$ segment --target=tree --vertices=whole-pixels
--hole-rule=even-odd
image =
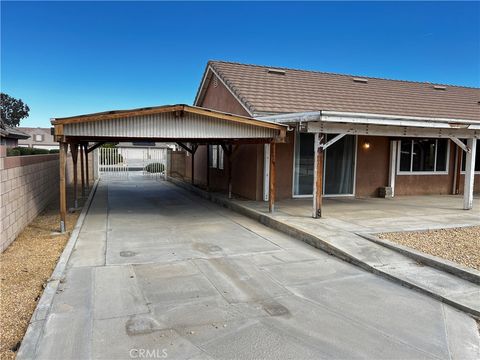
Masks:
[[[6,125],[14,127],[19,125],[20,120],[28,116],[30,110],[27,104],[26,104],[20,99],[16,99],[4,93],[0,93],[0,105],[1,119]]]

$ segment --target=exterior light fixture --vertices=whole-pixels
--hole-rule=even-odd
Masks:
[[[363,148],[366,150],[368,150],[370,147],[370,143],[367,141],[366,140],[363,144]]]

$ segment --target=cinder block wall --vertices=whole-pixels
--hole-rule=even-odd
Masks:
[[[0,171],[1,175],[0,192],[0,213],[1,229],[0,250],[2,253],[17,236],[45,207],[55,196],[58,196],[59,172],[59,159],[58,155],[42,155],[11,157],[2,158]]]
[[[1,232],[0,243],[0,252],[3,252],[18,235],[48,204],[59,196],[59,154],[6,157],[5,145],[1,145],[0,162],[0,228]],[[69,152],[67,159],[66,182],[71,185],[73,181],[73,161]],[[93,184],[94,176],[94,164],[93,153],[89,153],[89,184]],[[80,157],[78,163],[78,186],[79,196],[81,195],[80,162]]]

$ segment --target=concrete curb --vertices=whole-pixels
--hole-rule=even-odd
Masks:
[[[480,317],[480,311],[476,310],[452,300],[427,288],[397,277],[370,265],[346,252],[334,246],[330,243],[320,238],[316,235],[287,224],[268,215],[241,205],[207,192],[183,181],[175,178],[168,177],[167,180],[178,186],[190,191],[201,197],[253,219],[271,228],[282,232],[339,258],[345,261],[353,264],[369,272],[383,277],[408,288],[414,289],[444,303],[475,316]]]
[[[75,246],[79,234],[84,222],[87,213],[90,207],[98,186],[99,180],[96,180],[84,205],[81,213],[66,245],[45,288],[30,320],[29,325],[23,338],[19,350],[16,355],[16,359],[35,359],[37,343],[43,331],[44,324],[46,320],[52,305],[54,297],[63,278],[66,266]]]
[[[358,235],[368,240],[385,247],[398,252],[419,262],[432,267],[449,273],[476,284],[480,284],[480,271],[466,267],[448,260],[424,253],[408,247],[395,243],[391,241],[379,238],[371,234],[361,233],[355,233]]]

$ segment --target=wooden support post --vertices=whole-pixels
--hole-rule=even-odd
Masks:
[[[322,147],[320,146],[321,144],[322,135],[319,133],[315,133],[314,142],[314,177],[313,200],[313,218],[322,218],[322,204],[323,182],[323,171],[324,151]]]
[[[207,144],[206,147],[206,190],[209,191],[210,189],[210,167],[210,145]]]
[[[198,147],[198,145],[196,144],[192,144],[191,154],[192,158],[191,163],[191,184],[194,185],[194,160],[196,151]]]
[[[83,146],[81,143],[80,148],[81,172],[81,183],[82,197],[85,197],[85,184],[84,173],[85,175],[84,168],[84,157]]]
[[[68,144],[64,142],[60,142],[59,161],[59,167],[60,173],[59,171],[60,179],[59,183],[60,211],[60,232],[66,232],[66,215],[67,211],[66,192],[66,160],[68,148]]]
[[[87,191],[89,188],[89,183],[90,185],[89,178],[89,169],[88,152],[88,144],[86,144],[84,145],[85,159],[85,169],[86,181],[86,185]]]
[[[273,141],[270,145],[270,168],[269,191],[269,212],[272,213],[275,211],[275,205],[276,183],[276,145]]]
[[[228,167],[227,171],[228,191],[228,198],[231,199],[232,197],[232,147],[230,144],[229,151],[227,154],[227,165]]]
[[[78,173],[77,169],[78,149],[78,144],[76,144],[72,143],[71,145],[70,143],[70,148],[72,156],[73,170],[73,192],[74,204],[74,208],[78,208],[78,196],[77,192],[78,184]]]
[[[471,138],[467,140],[467,146],[470,150],[466,155],[465,181],[464,186],[464,209],[467,210],[472,209],[473,205],[473,193],[474,183],[475,163],[476,153],[477,139]]]
[[[395,140],[391,140],[390,143],[390,154],[389,175],[389,180],[388,185],[391,189],[392,190],[391,197],[394,197],[395,189],[396,170],[397,164],[397,143],[399,143]]]

